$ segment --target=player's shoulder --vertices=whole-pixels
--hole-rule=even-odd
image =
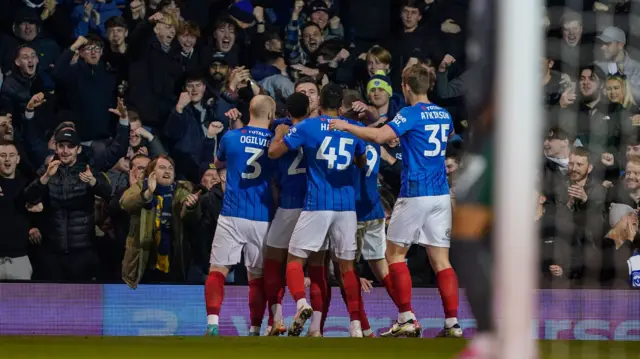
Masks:
[[[294,125],[293,124],[290,118],[287,117],[283,118],[275,119],[272,125],[272,130],[275,130],[276,127],[282,124],[290,126]]]

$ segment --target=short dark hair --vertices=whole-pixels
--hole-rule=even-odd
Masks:
[[[100,36],[94,34],[90,34],[86,36],[87,42],[83,47],[94,45],[95,46],[104,47],[104,42]]]
[[[287,109],[290,115],[295,118],[300,118],[307,115],[309,110],[309,101],[307,96],[301,93],[292,93],[287,99]]]
[[[333,83],[329,83],[322,88],[320,95],[320,106],[324,109],[331,110],[335,110],[339,109],[342,105],[342,101],[343,97],[342,93],[343,89],[340,85]]]
[[[213,28],[214,32],[220,28],[228,25],[232,27],[235,30],[237,30],[237,24],[227,15],[217,18],[216,20]]]
[[[17,147],[13,141],[7,140],[0,138],[0,146],[13,146],[17,151]]]
[[[137,153],[129,160],[129,164],[131,168],[132,167],[135,160],[140,159],[142,158],[151,160],[152,159],[148,156],[142,153]]]
[[[305,76],[300,78],[295,82],[294,89],[298,87],[299,85],[309,83],[315,85],[317,90],[320,91],[319,86],[316,80],[312,77],[308,76]]]
[[[606,81],[607,77],[607,76],[602,69],[598,66],[594,64],[588,64],[590,65],[580,67],[578,75],[581,76],[582,72],[585,70],[590,70],[592,74],[591,75],[592,79],[594,76],[599,82],[601,87],[603,86]]]
[[[583,147],[576,147],[571,151],[571,155],[573,155],[581,157],[586,157],[589,164],[593,163],[592,162],[591,153],[587,148]]]
[[[21,44],[15,48],[14,55],[13,59],[17,59],[20,57],[20,53],[22,49],[30,49],[37,53],[34,47],[30,46],[26,44]]]
[[[322,28],[321,30],[320,26],[315,23],[311,22],[307,22],[304,26],[303,25],[300,31],[301,31],[302,34],[306,28],[312,27],[316,27],[322,34]]]
[[[550,128],[549,127],[546,138],[549,140],[557,139],[558,140],[566,140],[570,139],[568,134],[565,130],[558,126],[554,126]]]
[[[424,2],[419,0],[403,0],[401,3],[401,9],[405,7],[415,8],[420,9],[421,13],[422,11]]]
[[[342,106],[346,109],[351,109],[354,102],[361,101],[363,100],[361,95],[358,91],[350,89],[344,89],[343,92]]]
[[[105,29],[109,29],[117,27],[121,27],[127,29],[128,29],[128,27],[127,22],[125,18],[121,16],[111,16],[105,23]]]
[[[447,146],[445,158],[449,159],[450,158],[457,162],[456,163],[460,164],[462,157],[462,151],[454,146]]]
[[[185,75],[185,79],[184,84],[186,85],[187,83],[194,82],[199,82],[206,83],[206,76],[200,71],[190,71]]]

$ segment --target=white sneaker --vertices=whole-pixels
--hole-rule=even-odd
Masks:
[[[360,321],[356,320],[350,322],[350,330],[349,328],[350,337],[357,338],[362,338],[363,334]]]

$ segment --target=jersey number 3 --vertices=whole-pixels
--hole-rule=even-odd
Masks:
[[[429,125],[425,125],[425,131],[431,132],[430,134],[428,142],[436,147],[432,151],[426,150],[424,152],[424,156],[429,157],[445,156],[446,150],[446,145],[448,138],[448,132],[450,128],[450,124],[431,124]],[[440,138],[437,137],[440,136]]]
[[[332,170],[335,166],[339,172],[340,171],[344,170],[351,165],[352,157],[350,152],[346,150],[346,145],[352,145],[355,141],[351,138],[340,138],[339,140],[338,155],[336,155],[336,147],[330,147],[330,144],[332,137],[328,136],[324,138],[322,143],[316,154],[316,159],[320,160],[324,160],[328,161],[328,168]],[[338,156],[346,158],[345,163],[341,163],[335,164],[338,158]]]
[[[248,172],[243,172],[240,176],[244,179],[255,179],[259,177],[261,173],[262,169],[260,163],[258,163],[258,159],[264,154],[264,149],[260,149],[251,147],[245,147],[245,152],[251,154],[251,157],[247,160],[246,165],[251,167],[253,171],[246,173]]]

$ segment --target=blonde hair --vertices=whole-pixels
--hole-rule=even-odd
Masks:
[[[624,91],[624,96],[623,100],[622,105],[625,109],[629,109],[631,107],[636,105],[635,100],[634,101],[630,83],[627,81],[625,76],[617,75],[618,74],[607,77],[607,81],[617,81],[621,84]],[[606,83],[605,88],[606,90]]]
[[[180,24],[179,20],[173,12],[164,11],[162,12],[163,18],[163,20],[159,23],[162,23],[166,25],[175,27],[177,31]]]
[[[387,65],[390,65],[392,60],[392,56],[390,52],[386,49],[378,45],[375,45],[369,49],[366,53],[367,57],[371,56],[378,60],[380,62]]]

